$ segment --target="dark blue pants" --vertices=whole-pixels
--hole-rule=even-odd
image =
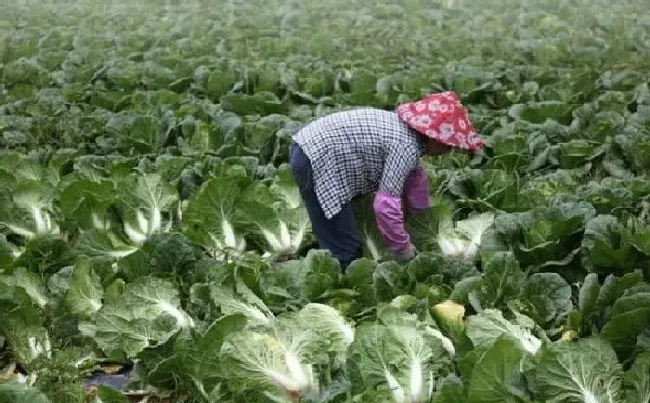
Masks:
[[[345,204],[337,215],[328,220],[323,211],[317,198],[313,182],[313,173],[311,163],[300,147],[295,143],[290,146],[290,166],[309,215],[314,233],[318,241],[320,249],[329,250],[339,261],[344,270],[355,259],[362,257],[362,242],[357,226],[352,206],[350,203]]]

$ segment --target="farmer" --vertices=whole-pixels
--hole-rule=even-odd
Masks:
[[[331,251],[344,268],[362,256],[362,241],[356,225],[351,202],[354,197],[375,192],[373,207],[379,232],[397,261],[410,261],[417,253],[404,226],[403,200],[411,213],[430,207],[427,173],[417,160],[423,155],[439,155],[455,148],[473,152],[484,147],[484,141],[474,130],[466,110],[461,104],[458,95],[451,92],[430,95],[419,101],[400,105],[395,112],[369,108],[333,113],[310,123],[298,132],[290,149],[290,165],[305,204],[320,248]]]

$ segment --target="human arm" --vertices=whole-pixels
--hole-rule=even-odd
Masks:
[[[413,257],[415,253],[410,237],[404,226],[404,217],[402,196],[408,179],[417,166],[417,150],[400,149],[390,152],[386,159],[380,185],[373,204],[378,229],[384,241],[389,247],[397,258],[403,258],[407,260]],[[415,197],[415,208],[423,205],[421,198]]]
[[[429,189],[428,176],[426,170],[419,164],[409,175],[406,181],[404,192],[405,194],[405,201],[410,213],[416,213],[431,207],[431,201],[429,195]]]

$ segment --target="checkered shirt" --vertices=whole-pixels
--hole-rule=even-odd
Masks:
[[[418,159],[422,155],[424,144],[417,133],[411,129],[393,112],[370,108],[362,108],[354,110],[333,113],[312,122],[299,131],[294,139],[311,162],[313,173],[313,182],[319,203],[326,217],[330,219],[340,212],[342,206],[358,196],[380,191],[384,191],[396,196],[402,196],[407,176],[418,166]]]

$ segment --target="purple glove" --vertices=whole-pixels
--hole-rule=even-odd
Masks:
[[[391,250],[395,252],[406,250],[410,244],[410,238],[404,227],[404,221],[402,207],[402,201],[400,197],[393,196],[387,192],[379,191],[374,200],[373,206],[376,218],[378,229],[382,237]]]
[[[406,181],[405,186],[405,200],[410,212],[414,213],[430,207],[431,203],[429,195],[428,180],[428,176],[424,168],[420,164],[416,169],[411,172]]]
[[[404,252],[410,256],[412,247],[409,236],[404,227],[404,217],[401,198],[384,191],[379,191],[376,196],[373,205],[376,217],[378,229],[383,238],[386,243],[394,253]],[[405,200],[411,212],[416,212],[430,207],[430,200],[428,192],[428,178],[425,170],[419,165],[407,178],[405,186]]]

